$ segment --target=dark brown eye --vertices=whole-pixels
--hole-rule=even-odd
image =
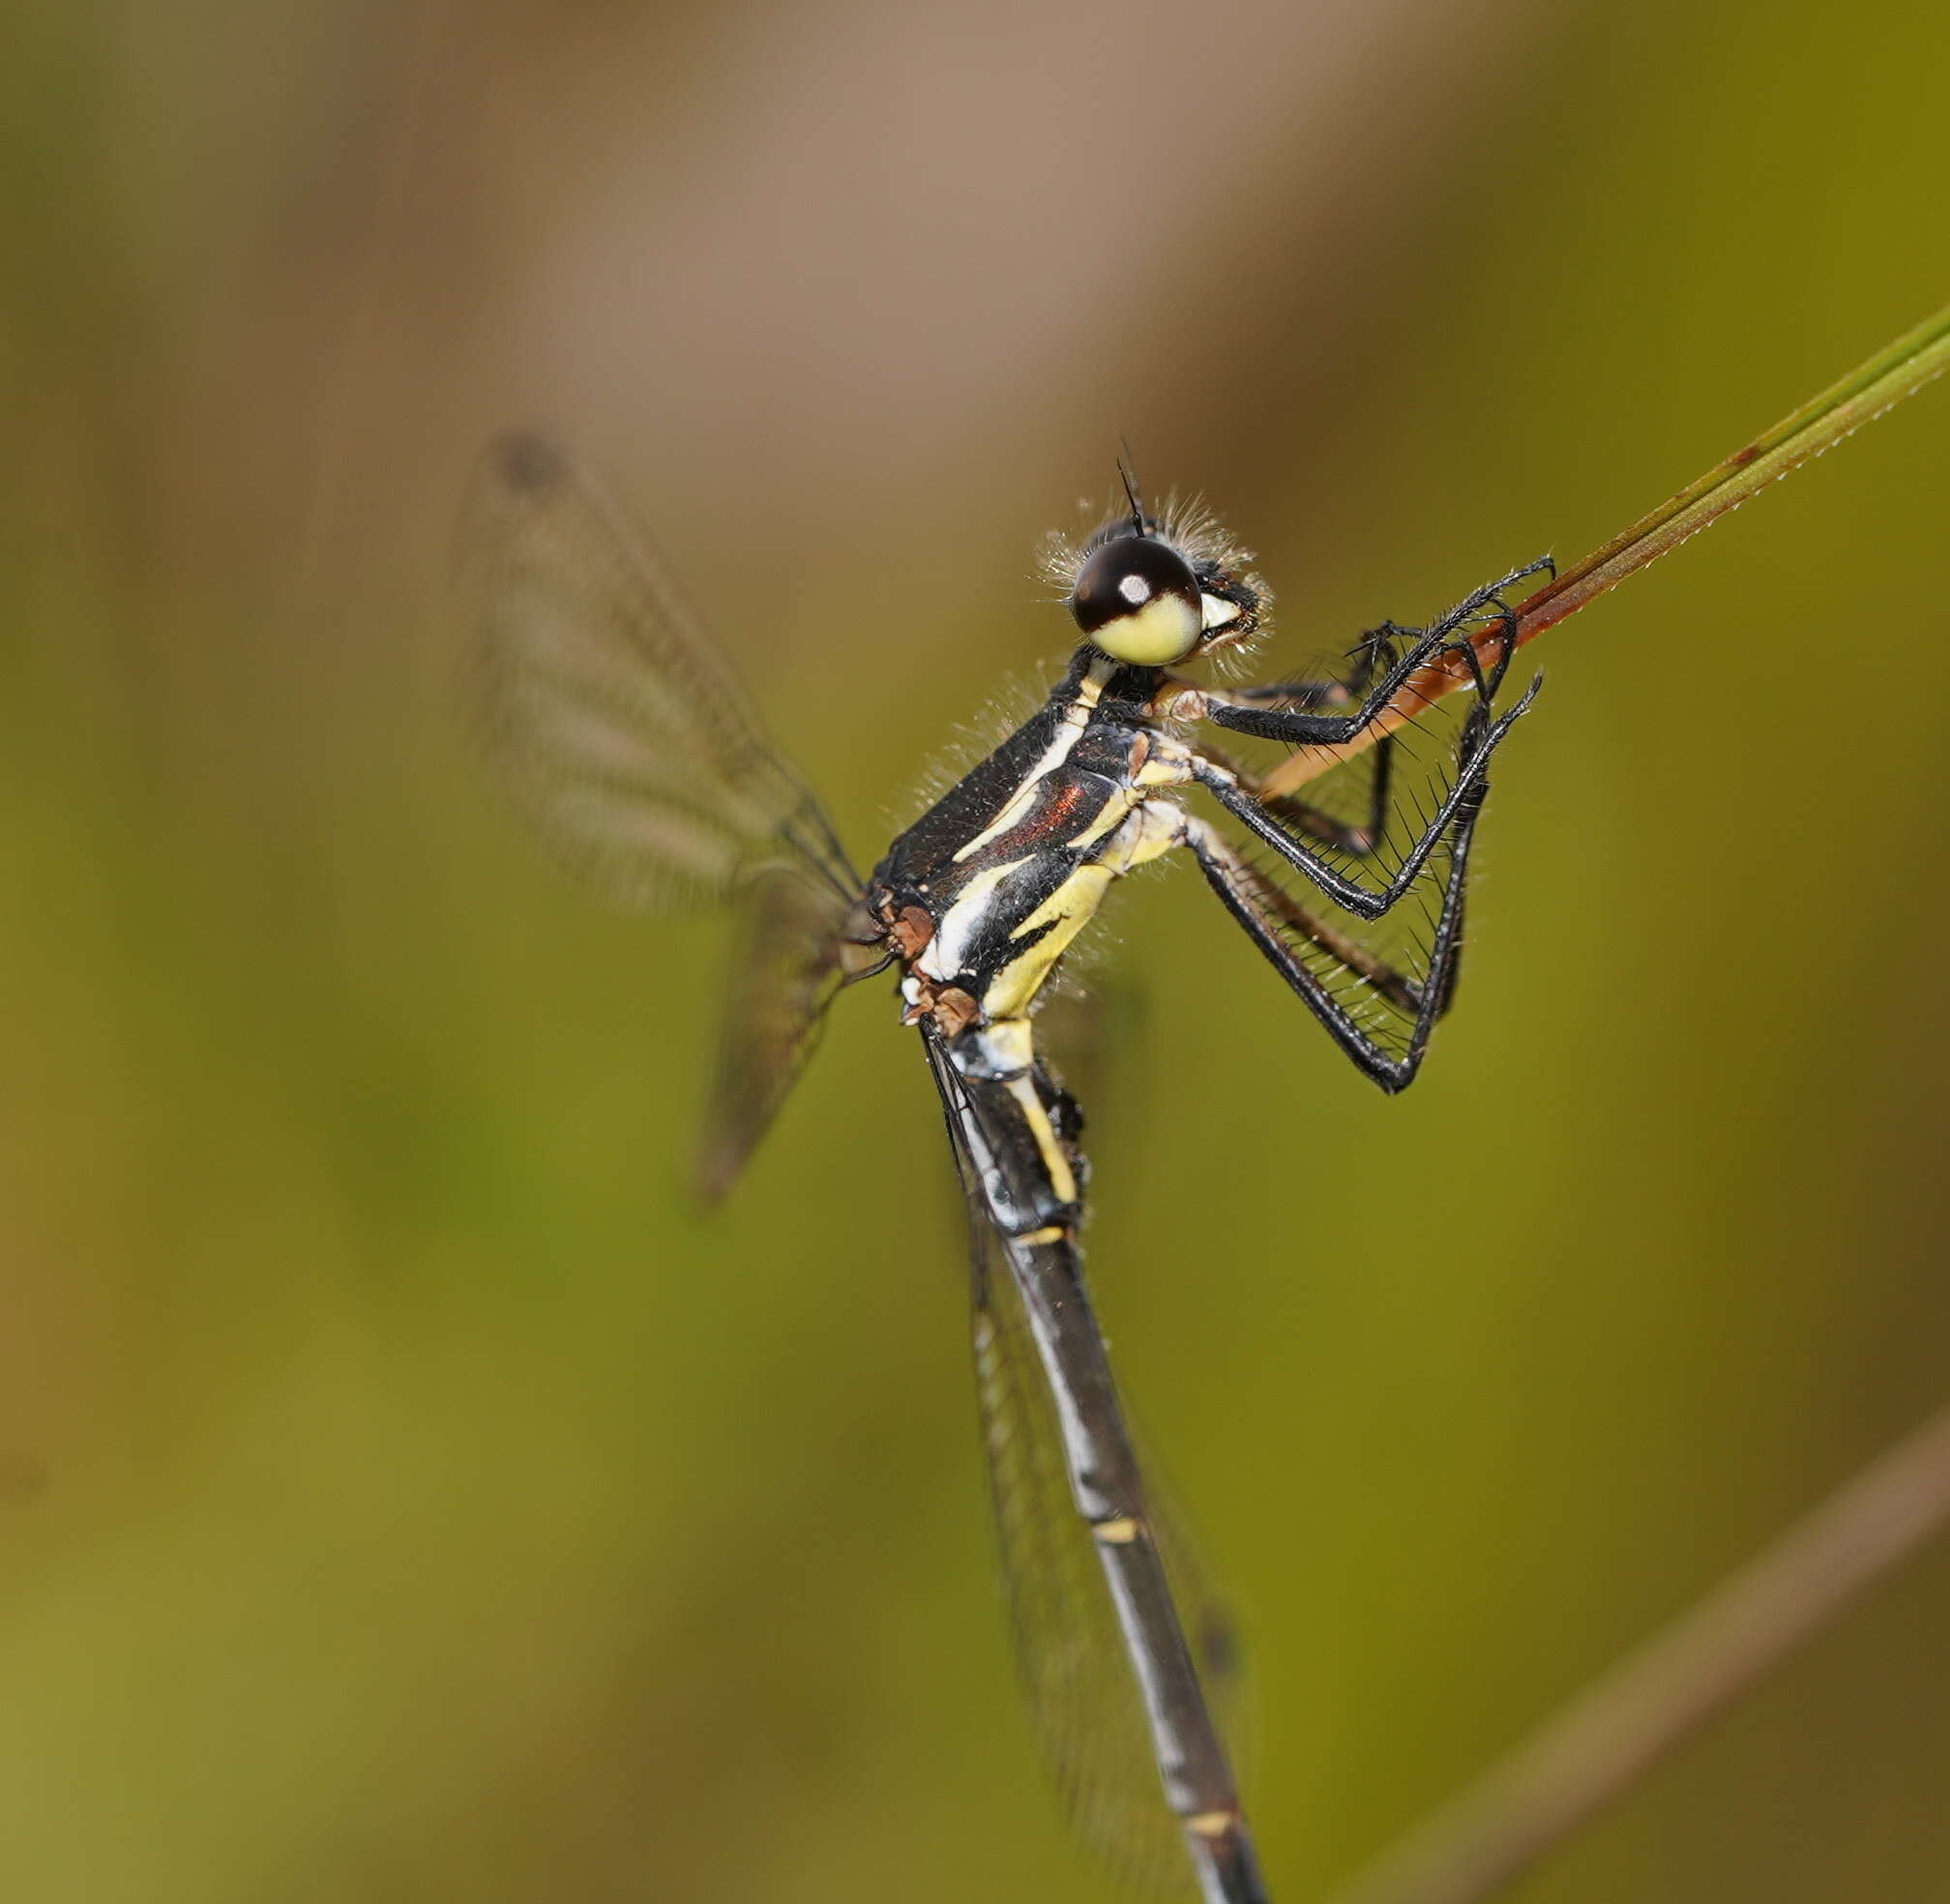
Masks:
[[[1071,598],[1071,609],[1081,630],[1114,659],[1160,667],[1185,659],[1197,645],[1202,631],[1202,607],[1197,583],[1188,564],[1170,547],[1152,538],[1129,535],[1115,538],[1096,550],[1083,564]]]

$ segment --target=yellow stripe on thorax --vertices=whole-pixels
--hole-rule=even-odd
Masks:
[[[1095,860],[1076,869],[1011,935],[1018,939],[1040,930],[1043,935],[1003,967],[982,997],[983,1012],[990,1018],[1014,1018],[1024,1012],[1076,935],[1096,911],[1113,875],[1109,868]]]
[[[1041,782],[1066,759],[1080,737],[1108,679],[1112,664],[1105,660],[1092,662],[1078,683],[1074,699],[1065,706],[1056,733],[1039,760],[1032,766],[1015,793],[989,827],[957,849],[954,858],[959,864],[1015,827],[1031,810]]]
[[[1016,1017],[1026,1011],[1064,951],[1098,909],[1112,879],[1170,849],[1182,836],[1182,820],[1175,807],[1157,802],[1131,810],[1095,858],[1078,867],[1015,929],[1012,937],[1019,939],[1042,934],[999,972],[981,997],[984,1014],[992,1019]]]

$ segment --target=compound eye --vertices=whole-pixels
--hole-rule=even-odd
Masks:
[[[1071,598],[1071,609],[1080,628],[1101,650],[1118,661],[1144,666],[1167,666],[1186,659],[1199,643],[1203,631],[1203,609],[1197,584],[1188,564],[1167,545],[1147,537],[1127,534],[1103,544],[1083,564]]]

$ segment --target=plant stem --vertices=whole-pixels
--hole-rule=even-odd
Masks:
[[[1481,1904],[1626,1790],[1717,1711],[1812,1636],[1854,1595],[1917,1549],[1950,1519],[1950,1407],[1946,1407],[1873,1461],[1775,1542],[1616,1665],[1333,1897],[1332,1904]]]
[[[1819,455],[1950,368],[1950,306],[1946,306],[1598,549],[1515,607],[1516,640],[1523,643],[1657,559],[1802,463]],[[1285,794],[1414,719],[1428,703],[1469,681],[1469,671],[1460,656],[1447,656],[1417,672],[1386,712],[1356,739],[1341,746],[1300,749],[1263,777],[1265,793]],[[1499,646],[1499,626],[1475,630],[1470,639],[1487,665]]]

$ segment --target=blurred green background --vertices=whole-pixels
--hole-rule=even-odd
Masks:
[[[476,446],[505,420],[547,420],[606,470],[677,562],[865,861],[956,727],[1065,651],[1065,624],[1027,578],[1034,536],[1105,489],[1120,430],[1153,484],[1201,489],[1259,553],[1292,654],[1431,610],[1542,548],[1576,556],[1943,300],[1949,13],[1669,0],[1635,5],[739,5],[30,2],[0,29],[0,345],[9,452],[0,464],[0,1886],[38,1904],[1108,1898],[1064,1838],[1015,1698],[975,1463],[954,1209],[922,1065],[876,987],[856,995],[740,1195],[706,1222],[681,1189],[724,950],[716,923],[616,920],[556,876],[487,791],[452,718],[451,520]],[[1933,391],[1539,644],[1547,694],[1504,757],[1484,835],[1467,985],[1417,1089],[1391,1103],[1357,1080],[1189,877],[1132,882],[1108,921],[1111,968],[1148,1002],[1097,1116],[1093,1266],[1121,1368],[1242,1614],[1257,1664],[1252,1806],[1282,1904],[1324,1889],[1950,1390],[1943,1175],[1948,395]],[[1938,1898],[1950,1893],[1950,1554],[1913,1565],[1520,1890],[1536,1904]]]

